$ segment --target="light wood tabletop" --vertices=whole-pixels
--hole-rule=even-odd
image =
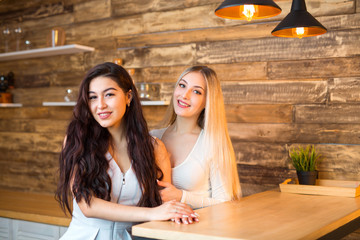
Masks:
[[[187,225],[179,224],[169,221],[156,221],[144,223],[133,226],[133,235],[137,236],[160,239],[178,240],[185,239],[207,240],[262,239],[290,240],[299,239],[317,239],[340,228],[345,225],[360,219],[360,198],[311,195],[307,195],[288,193],[283,193],[276,191],[267,191],[242,198],[240,201],[228,202],[197,210],[200,215],[200,222]]]
[[[31,193],[23,192],[19,192],[0,189],[0,217],[16,219],[36,222],[56,225],[63,226],[68,226],[71,220],[71,216],[66,216],[60,207],[59,203],[55,200],[54,195],[50,194]]]

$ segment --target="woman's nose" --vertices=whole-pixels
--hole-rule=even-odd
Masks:
[[[184,91],[182,95],[184,99],[189,99],[190,90],[184,90]]]
[[[100,97],[99,100],[98,104],[98,108],[101,109],[106,108],[106,106],[107,106],[105,101],[104,98]]]

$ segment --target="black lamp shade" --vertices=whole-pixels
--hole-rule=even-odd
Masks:
[[[272,32],[271,34],[275,36],[282,37],[296,38],[297,37],[301,38],[304,37],[310,37],[320,35],[326,33],[327,29],[310,14],[306,9],[305,0],[293,0],[291,11],[277,26]],[[296,34],[296,28],[303,28],[304,32],[301,36]]]
[[[281,8],[272,0],[226,0],[215,10],[215,14],[219,17],[231,19],[247,19],[243,13],[244,5],[255,5],[256,12],[252,18],[253,19],[259,19],[271,17],[275,16],[281,13]]]

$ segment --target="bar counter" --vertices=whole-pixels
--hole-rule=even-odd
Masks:
[[[286,240],[303,239],[339,239],[354,231],[360,227],[360,197],[341,197],[284,193],[277,191],[267,191],[243,198],[238,201],[228,202],[197,210],[200,215],[200,222],[194,224],[182,225],[169,221],[157,221],[149,222],[133,226],[133,235],[137,236],[160,239],[175,240],[214,240],[257,239],[261,240],[266,239]]]
[[[50,194],[44,194],[24,192],[19,192],[0,189],[0,217],[15,219],[48,224],[67,227],[71,221],[71,217],[64,214],[60,207],[59,203],[54,199],[54,195]]]

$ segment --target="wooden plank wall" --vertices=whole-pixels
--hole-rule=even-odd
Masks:
[[[222,19],[214,15],[214,9],[223,1],[219,0],[174,1],[152,0],[141,1],[129,0],[77,0],[19,1],[2,0],[0,4],[0,21],[12,26],[19,21],[24,30],[23,39],[31,40],[33,48],[46,47],[46,38],[52,27],[62,26],[66,33],[66,45],[75,43],[96,47],[94,52],[60,56],[0,62],[0,72],[14,71],[16,78],[16,87],[13,91],[15,102],[23,102],[24,108],[0,108],[0,187],[38,192],[53,192],[56,187],[57,156],[72,107],[42,107],[42,101],[62,101],[66,88],[76,89],[86,70],[99,63],[117,58],[124,59],[124,67],[136,69],[133,78],[137,82],[156,82],[162,85],[162,99],[169,99],[175,79],[186,67],[197,64],[206,64],[216,70],[222,82],[231,137],[236,151],[239,173],[244,195],[248,195],[275,187],[286,178],[295,176],[294,169],[289,165],[288,148],[297,144],[314,144],[326,158],[320,167],[322,178],[353,180],[360,180],[360,40],[360,0],[307,0],[307,10],[328,28],[328,33],[321,36],[301,39],[288,39],[272,37],[271,30],[290,12],[291,0],[276,1],[283,11],[279,16],[252,22]],[[149,124],[153,128],[162,117],[166,107],[143,107]]]

